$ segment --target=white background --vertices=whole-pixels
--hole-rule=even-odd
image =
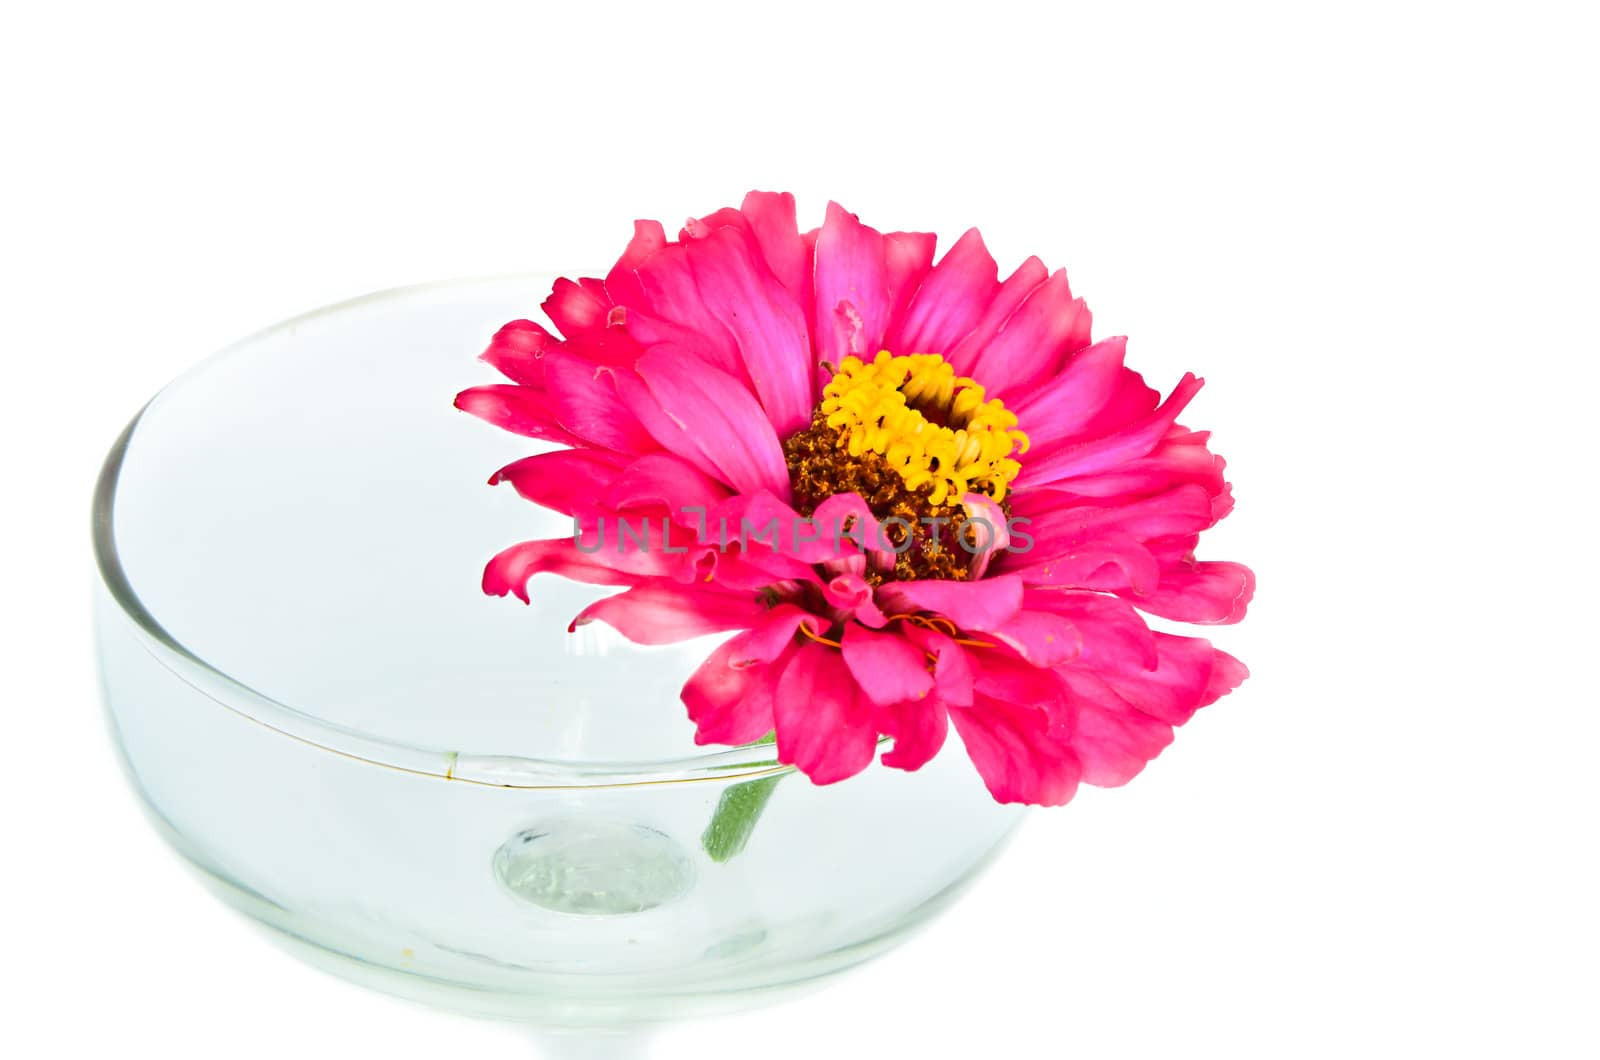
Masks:
[[[894,10],[851,4],[588,6],[31,4],[5,14],[0,40],[3,363],[0,386],[3,892],[6,1054],[208,1057],[520,1055],[516,1031],[415,1009],[304,969],[202,893],[134,809],[98,717],[87,630],[89,493],[99,456],[148,394],[208,351],[276,319],[371,289],[447,276],[537,268],[590,273],[608,266],[638,215],[680,222],[762,187],[795,190],[811,224],[833,196],[877,227],[957,231],[977,222],[1005,266],[1032,252],[1069,269],[1102,334],[1131,334],[1130,359],[1163,387],[1190,367],[1209,380],[1185,422],[1213,429],[1241,502],[1208,554],[1251,562],[1261,585],[1250,620],[1215,636],[1255,671],[1245,688],[1199,716],[1134,785],[1040,814],[967,902],[901,950],[803,1002],[661,1034],[657,1055],[991,1057],[1596,1056],[1597,1028],[1595,589],[1596,191],[1594,35],[1574,4],[915,6]]]

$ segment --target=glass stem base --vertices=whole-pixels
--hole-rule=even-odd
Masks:
[[[650,1031],[646,1030],[575,1030],[571,1031],[538,1031],[533,1034],[536,1050],[534,1055],[542,1060],[644,1060],[649,1054]]]

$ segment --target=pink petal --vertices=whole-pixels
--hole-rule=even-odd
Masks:
[[[1097,473],[1116,468],[1119,464],[1145,456],[1153,450],[1204,382],[1187,372],[1165,403],[1143,419],[1102,438],[1065,446],[1056,452],[1024,463],[1021,478],[1026,487],[1037,487],[1070,477]]]
[[[816,784],[830,784],[856,775],[872,761],[878,739],[870,704],[861,694],[839,651],[816,643],[799,646],[782,674],[781,689],[773,708],[779,761],[796,766]]]
[[[759,552],[793,558],[808,563],[818,562],[835,554],[831,542],[811,539],[803,518],[788,504],[764,490],[733,495],[708,511],[702,529],[705,540],[715,540],[725,548],[733,544],[748,554]]]
[[[1041,489],[1019,492],[1013,499],[1013,525],[1022,525],[1035,541],[1027,553],[1012,552],[1006,559],[1009,566],[1012,556],[1030,564],[1068,553],[1077,546],[1113,535],[1125,535],[1139,541],[1200,533],[1212,524],[1211,499],[1201,486],[1184,484],[1157,496],[1132,498],[1116,504],[1084,503],[1070,494]]]
[[[523,542],[503,550],[491,559],[484,570],[482,585],[484,593],[501,596],[512,593],[525,603],[531,602],[526,585],[535,573],[551,573],[585,583],[607,585],[630,585],[645,577],[661,576],[667,573],[654,554],[617,556],[609,552],[603,554],[587,554],[579,550],[571,537]]]
[[[465,389],[454,399],[456,407],[512,433],[567,445],[581,445],[586,444],[558,422],[549,395],[531,387],[509,384],[493,384]]]
[[[782,648],[795,642],[802,625],[813,633],[819,633],[825,624],[821,618],[792,604],[780,604],[770,610],[765,619],[753,627],[744,640],[744,655],[735,657],[735,665],[747,665],[755,661],[769,661],[777,657]]]
[[[1126,462],[1114,468],[1095,474],[1059,480],[1048,488],[1088,498],[1141,496],[1162,492],[1175,486],[1191,483],[1203,487],[1211,497],[1213,522],[1220,520],[1232,508],[1232,496],[1224,477],[1226,462],[1206,448],[1206,435],[1202,432],[1186,432],[1174,427],[1149,456]]]
[[[681,697],[697,729],[696,742],[739,745],[754,742],[774,730],[773,697],[774,684],[797,648],[794,636],[802,623],[816,623],[816,617],[788,604],[774,608],[758,625],[720,645],[697,669],[682,689]]]
[[[945,743],[948,729],[948,713],[945,705],[936,697],[927,697],[919,700],[905,701],[875,708],[875,728],[893,739],[893,747],[880,757],[884,765],[908,771],[915,771],[934,758]]]
[[[551,351],[543,359],[552,408],[560,423],[575,435],[595,445],[620,451],[638,453],[656,448],[655,442],[619,397],[613,369],[596,366],[574,355],[560,351]]]
[[[690,244],[688,256],[705,309],[728,328],[739,348],[744,368],[773,426],[785,437],[809,424],[814,401],[810,366],[805,355],[811,344],[805,315],[762,261],[752,241],[736,228],[722,228]]]
[[[868,627],[883,628],[888,621],[874,600],[874,588],[861,574],[852,572],[835,575],[823,584],[823,593],[830,607],[837,609],[842,618],[850,618]]]
[[[493,485],[509,481],[518,494],[528,500],[568,515],[593,509],[598,496],[618,475],[629,461],[625,455],[595,449],[563,449],[523,458],[497,471],[488,482]]]
[[[653,220],[637,220],[634,225],[634,233],[624,252],[605,279],[605,288],[610,299],[616,306],[643,305],[647,299],[635,273],[637,267],[668,243],[661,223]]]
[[[1005,398],[1026,394],[1057,375],[1069,355],[1089,345],[1091,316],[1082,299],[1073,299],[1064,270],[1059,270],[1031,292],[994,337],[977,353],[971,375],[982,381],[990,395]]]
[[[1103,340],[1072,356],[1059,373],[1032,390],[1017,394],[1007,403],[1025,425],[1030,441],[1029,454],[1035,457],[1054,448],[1056,444],[1082,432],[1114,397],[1127,377],[1139,378],[1124,367],[1127,339],[1120,336]],[[1150,403],[1136,413],[1141,415],[1156,407],[1158,395],[1147,388]]]
[[[975,676],[973,666],[965,649],[943,633],[907,623],[902,628],[907,639],[927,653],[935,657],[934,673],[935,695],[943,703],[954,706],[970,706],[973,702]]]
[[[1162,571],[1152,543],[1194,534],[1212,524],[1212,505],[1202,486],[1184,485],[1155,497],[1139,498],[1113,507],[1081,503],[1070,494],[1044,490],[1021,491],[1013,499],[1013,530],[1020,535],[1012,550],[998,561],[1001,568],[1032,585],[1056,585],[1131,592],[1142,597],[1157,588]]]
[[[1183,724],[1200,708],[1213,702],[1242,682],[1248,673],[1236,659],[1216,649],[1205,639],[1184,637],[1156,632],[1155,636],[1160,660],[1154,671],[1102,671],[1099,676],[1124,699],[1145,713],[1173,725]]]
[[[901,316],[889,330],[885,345],[896,353],[947,353],[975,328],[998,291],[998,267],[985,246],[978,230],[973,228],[963,235],[925,277]]]
[[[962,495],[960,499],[974,537],[971,545],[976,551],[970,562],[969,578],[974,581],[982,579],[992,561],[1005,553],[1010,543],[1009,520],[1006,512],[994,501],[986,495],[970,492]]]
[[[976,582],[960,582],[944,580],[889,582],[878,588],[878,604],[886,615],[927,612],[947,617],[959,627],[968,630],[987,630],[999,627],[1016,614],[1022,603],[1022,581],[1013,575],[1005,575]]]
[[[886,294],[892,320],[905,310],[931,268],[936,246],[936,236],[931,233],[894,232],[884,235]]]
[[[749,232],[748,221],[740,210],[730,207],[724,207],[703,218],[696,219],[691,218],[680,232],[680,239],[684,241],[704,239],[714,234],[721,229],[730,227],[742,232]]]
[[[1081,776],[1081,767],[1073,751],[1051,739],[1047,715],[1033,706],[982,697],[971,708],[951,707],[950,717],[991,795],[999,802],[1062,806],[1074,796]]]
[[[719,325],[707,326],[718,334],[715,340],[708,338],[706,330],[682,326],[654,315],[642,306],[647,303],[618,306],[612,310],[613,326],[621,328],[640,351],[659,346],[674,348],[685,354],[692,363],[705,362],[745,383],[743,364],[731,335]]]
[[[607,623],[636,644],[659,645],[724,631],[750,628],[768,613],[768,608],[753,595],[701,589],[677,584],[656,582],[638,585],[590,605],[574,618],[569,631],[597,619]]]
[[[647,454],[628,464],[606,484],[602,501],[613,509],[653,507],[666,509],[674,521],[687,526],[698,526],[704,512],[723,502],[729,495],[726,488],[690,463],[673,454],[659,451]]]
[[[744,199],[741,209],[767,265],[798,306],[809,307],[812,303],[811,279],[812,273],[811,250],[800,236],[796,221],[795,200],[791,194],[752,191]]]
[[[874,632],[852,621],[846,625],[841,641],[844,661],[862,691],[877,704],[886,706],[905,700],[919,700],[927,696],[934,684],[923,651],[897,634]]]
[[[1254,594],[1255,580],[1253,572],[1242,564],[1217,561],[1203,561],[1184,568],[1163,570],[1160,581],[1155,588],[1135,601],[1141,609],[1167,619],[1200,624],[1229,624],[1241,621]]]
[[[774,729],[774,699],[778,680],[796,648],[792,645],[773,661],[742,667],[731,666],[727,660],[737,649],[732,640],[714,651],[684,686],[681,695],[689,718],[696,726],[695,743],[700,744],[724,744],[736,746],[755,743]]]
[[[658,346],[639,359],[637,370],[646,387],[644,393],[623,383],[622,399],[660,444],[740,492],[766,490],[779,498],[789,496],[788,473],[778,436],[749,389],[732,377],[705,364],[685,363],[686,354]]]
[[[831,555],[856,548],[855,541],[861,542],[865,547],[862,553],[876,570],[892,570],[895,560],[894,552],[876,547],[884,541],[882,526],[859,494],[853,492],[832,495],[817,506],[811,517],[821,539],[827,543]]]
[[[1081,640],[1082,649],[1076,663],[1086,669],[1135,671],[1155,669],[1159,661],[1154,635],[1132,605],[1124,600],[1101,593],[1069,589],[1030,589],[1024,594],[1024,607],[1030,610],[1047,610],[1063,616],[1072,622]]]
[[[602,292],[566,278],[556,280],[551,294],[540,307],[565,337],[582,331],[603,326],[611,304]]]
[[[1041,667],[1052,667],[1071,660],[1078,656],[1082,649],[1082,639],[1075,625],[1065,617],[1048,611],[1022,610],[1001,625],[985,632],[1008,646],[1029,663]]]
[[[1120,786],[1133,778],[1173,740],[1172,726],[1134,708],[1118,696],[1093,675],[1068,672],[1066,679],[1072,691],[1071,745],[1082,763],[1084,782],[1103,787]]]
[[[1037,706],[1049,713],[1064,708],[1065,693],[1057,670],[1038,666],[998,646],[987,648],[974,648],[967,655],[974,668],[974,689],[977,696]]]
[[[893,567],[893,553],[870,549],[878,532],[878,523],[858,493],[836,494],[819,505],[808,521],[786,503],[765,490],[737,494],[712,509],[707,516],[707,534],[720,542],[725,540],[765,549],[815,565],[861,556],[858,538],[869,546],[866,556],[876,561],[888,558],[878,569]]]
[[[603,327],[579,332],[567,338],[563,346],[564,350],[592,364],[620,368],[631,367],[645,347],[629,334],[622,323],[626,316],[626,311],[619,307],[611,309],[609,322]]]
[[[1249,677],[1249,670],[1240,660],[1220,650],[1216,650],[1211,674],[1203,700],[1203,705],[1208,705],[1235,689]]]
[[[1147,384],[1140,374],[1125,367],[1117,376],[1111,393],[1094,413],[1068,441],[1073,442],[1103,437],[1145,417],[1161,404],[1161,393]]]
[[[701,295],[689,257],[690,247],[684,244],[668,244],[658,250],[633,271],[643,294],[639,301],[627,303],[623,326],[644,346],[669,343],[689,353],[691,363],[704,362],[744,382],[743,361],[736,340],[723,321],[709,311]]]
[[[1031,553],[1015,553],[1006,557],[1005,573],[1019,578],[1030,587],[1045,586],[1131,592],[1137,595],[1148,593],[1159,583],[1161,570],[1159,562],[1144,543],[1127,533],[1103,532],[1093,539],[1059,550],[1049,557],[1034,560]]]
[[[724,549],[719,545],[706,549],[702,579],[707,584],[714,583],[724,590],[757,591],[788,583],[816,584],[818,580],[814,568],[789,558],[759,551],[743,552],[736,548]]]
[[[513,320],[499,329],[480,358],[494,367],[513,382],[542,387],[544,374],[540,360],[545,352],[561,345],[541,325],[528,320]]]
[[[790,535],[798,534],[800,517],[786,504],[762,491],[757,493],[735,495],[703,512],[695,511],[683,520],[700,543],[709,547],[714,566],[705,577],[740,587],[752,586],[758,588],[791,581],[820,585],[814,558],[796,555],[790,545]]]
[[[831,201],[815,249],[815,348],[818,361],[838,366],[847,355],[869,357],[881,348],[891,309],[883,237],[879,232],[861,224],[857,217]]]
[[[946,356],[959,374],[972,375],[976,372],[980,352],[990,344],[1001,329],[1035,289],[1046,283],[1049,277],[1049,270],[1038,257],[1030,257],[1022,263],[1014,273],[1003,282],[975,326]]]

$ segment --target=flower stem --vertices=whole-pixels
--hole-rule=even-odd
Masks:
[[[717,863],[726,863],[743,850],[777,783],[786,774],[781,773],[734,785],[724,790],[711,820],[702,836],[702,844],[708,855]],[[749,746],[753,748],[775,744],[776,732],[771,732]]]
[[[725,863],[743,850],[775,787],[785,774],[779,774],[730,786],[722,793],[712,819],[702,836],[702,843],[708,855],[717,863]]]

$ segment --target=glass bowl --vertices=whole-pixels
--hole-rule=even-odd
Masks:
[[[282,323],[215,355],[161,391],[129,425],[108,456],[94,502],[99,660],[111,723],[133,784],[166,838],[224,898],[322,966],[381,989],[474,1014],[518,1018],[546,1027],[618,1027],[741,1007],[824,977],[884,951],[947,904],[1003,844],[1022,811],[993,803],[957,745],[913,775],[877,766],[841,785],[818,787],[774,761],[771,747],[697,748],[677,692],[716,639],[656,649],[632,645],[598,622],[568,633],[570,617],[605,590],[539,575],[530,606],[480,593],[482,563],[511,542],[571,532],[563,518],[484,483],[491,471],[537,448],[453,410],[453,393],[492,374],[471,358],[504,321],[536,315],[546,278],[508,277],[409,287],[347,302]],[[749,837],[707,836],[719,804],[767,799]]]

